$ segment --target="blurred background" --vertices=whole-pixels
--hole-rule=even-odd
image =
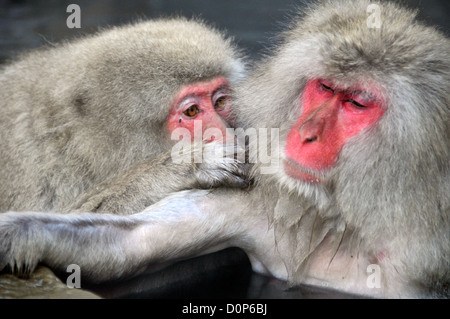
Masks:
[[[289,13],[294,12],[296,7],[304,7],[310,0],[228,0],[224,1],[212,0],[107,0],[0,0],[0,63],[13,56],[23,50],[38,47],[46,43],[54,43],[97,31],[99,27],[104,27],[110,25],[121,25],[140,18],[151,18],[163,16],[177,15],[202,17],[207,22],[234,37],[238,44],[251,58],[257,58],[262,49],[269,43],[271,38],[280,31],[289,19]],[[420,17],[428,23],[436,25],[448,35],[450,28],[450,0],[403,0],[402,2],[412,7],[420,9]],[[78,4],[81,9],[81,29],[69,29],[66,25],[66,19],[71,14],[66,12],[67,6],[72,3]]]

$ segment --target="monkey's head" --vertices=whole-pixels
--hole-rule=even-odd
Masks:
[[[141,22],[112,29],[82,40],[73,45],[73,50],[79,50],[79,59],[86,59],[83,70],[72,81],[79,82],[74,86],[73,101],[77,101],[80,114],[88,121],[95,123],[96,129],[101,131],[110,138],[114,137],[118,143],[125,142],[124,147],[135,142],[125,140],[122,136],[133,136],[149,143],[135,143],[150,147],[145,152],[156,152],[159,145],[166,144],[160,149],[167,149],[172,131],[177,128],[187,128],[194,138],[194,121],[202,121],[203,132],[209,128],[217,128],[224,133],[228,123],[233,121],[230,98],[231,88],[244,74],[245,66],[241,54],[224,35],[200,22],[183,18],[175,18]],[[86,48],[97,53],[84,56],[79,42],[84,42]]]
[[[328,1],[312,7],[299,17],[283,35],[274,55],[268,57],[250,77],[239,95],[239,118],[251,127],[280,127],[280,164],[276,178],[284,185],[296,190],[320,207],[334,205],[329,211],[339,211],[350,224],[361,224],[369,218],[395,220],[399,215],[420,214],[424,211],[436,212],[448,206],[449,165],[450,44],[448,39],[433,28],[425,26],[416,20],[416,13],[389,3],[363,1]]]

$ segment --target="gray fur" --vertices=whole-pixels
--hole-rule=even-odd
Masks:
[[[123,270],[121,261],[115,265],[101,261],[93,267],[89,258],[97,261],[94,250],[82,248],[83,241],[93,236],[98,249],[105,255],[103,260],[112,260],[130,249],[144,259],[126,264],[128,274],[139,270],[143,263],[152,265],[200,254],[227,246],[239,246],[247,252],[255,270],[288,280],[293,284],[314,284],[365,295],[388,297],[449,297],[450,176],[449,172],[450,110],[450,41],[439,32],[416,21],[414,12],[386,3],[380,3],[383,24],[380,30],[366,28],[367,0],[351,1],[336,0],[312,6],[281,36],[279,46],[257,66],[237,92],[237,122],[246,127],[262,128],[279,127],[282,141],[298,117],[301,93],[307,80],[313,78],[328,78],[342,85],[381,85],[388,108],[379,122],[348,141],[331,172],[324,174],[327,182],[319,186],[302,183],[287,176],[281,167],[275,175],[258,174],[261,165],[256,164],[253,172],[256,183],[252,190],[215,189],[208,192],[193,190],[175,194],[148,208],[143,213],[118,219],[109,228],[106,215],[95,229],[105,231],[103,237],[119,232],[117,240],[110,242],[92,234],[92,229],[73,229],[74,220],[95,218],[91,215],[68,217],[52,215],[50,223],[39,226],[58,240],[34,231],[32,244],[23,230],[33,224],[30,214],[0,216],[0,266],[26,265],[41,260],[57,268],[73,259],[87,266],[88,271],[104,276],[103,269],[110,269],[112,278]],[[380,265],[382,279],[381,288],[368,288],[366,267],[371,264]],[[38,247],[26,256],[22,253],[37,243]],[[10,227],[20,227],[13,234],[4,232]],[[36,215],[34,223],[40,223],[44,217]],[[21,227],[24,218],[31,224]],[[125,230],[129,224],[136,225],[132,230]],[[59,257],[48,258],[49,251]],[[74,247],[74,251],[60,247]]]
[[[26,54],[0,71],[0,211],[13,210],[61,211],[72,209],[77,196],[79,202],[88,200],[87,194],[94,196],[111,182],[116,191],[126,193],[115,184],[124,184],[119,176],[139,163],[159,157],[155,162],[170,161],[168,150],[173,143],[169,138],[166,122],[170,103],[181,86],[222,76],[227,78],[233,86],[243,75],[245,67],[241,55],[229,39],[201,22],[178,18],[176,19],[148,21],[111,29],[68,43]],[[146,200],[138,205],[141,209],[171,192],[198,185],[192,166],[159,164],[158,169],[145,163],[142,168],[133,168],[157,181],[158,185],[133,186],[148,194]],[[112,196],[111,190],[102,196]],[[117,200],[117,209],[121,208]]]
[[[416,12],[404,9],[391,3],[368,1],[326,1],[318,5],[314,5],[282,35],[280,45],[272,56],[267,57],[245,82],[238,94],[238,120],[251,127],[264,125],[281,128],[281,141],[298,116],[299,94],[309,78],[326,78],[347,87],[355,83],[364,86],[375,83],[381,86],[388,102],[387,110],[378,125],[356,136],[344,147],[326,185],[317,187],[303,184],[289,178],[282,170],[275,176],[256,175],[262,188],[272,188],[271,180],[275,178],[281,182],[280,192],[298,192],[297,211],[272,214],[278,235],[283,236],[290,232],[296,239],[290,241],[291,248],[284,257],[287,264],[292,266],[291,281],[302,282],[308,276],[307,261],[310,252],[304,252],[297,244],[308,239],[309,230],[300,227],[303,215],[313,207],[327,230],[331,219],[337,232],[334,236],[336,242],[340,243],[339,252],[364,256],[376,263],[376,250],[386,249],[399,277],[412,286],[427,289],[433,287],[438,291],[447,291],[450,280],[450,159],[449,155],[450,127],[450,40],[435,29],[416,21]],[[368,3],[378,3],[381,9],[382,29],[369,29],[366,25]],[[316,242],[310,244],[313,248],[324,239],[319,235]],[[278,112],[260,110],[273,110],[278,106]]]

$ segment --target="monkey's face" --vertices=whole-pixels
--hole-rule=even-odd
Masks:
[[[285,172],[289,177],[302,181],[315,184],[321,184],[326,178],[327,174],[334,165],[342,148],[350,138],[358,134],[378,121],[385,111],[384,104],[376,90],[369,92],[358,87],[342,88],[328,80],[320,79],[314,79],[308,81],[302,95],[300,108],[302,112],[296,123],[292,126],[287,135],[285,145],[283,167]]]
[[[228,82],[225,78],[221,77],[207,82],[203,82],[185,86],[179,91],[172,104],[168,121],[168,126],[171,133],[176,129],[181,128],[188,130],[192,140],[197,139],[202,139],[208,142],[215,140],[225,140],[226,134],[227,123],[232,121],[232,111],[230,97],[230,91]]]

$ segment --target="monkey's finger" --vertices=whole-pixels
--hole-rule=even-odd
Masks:
[[[200,172],[197,176],[198,181],[201,188],[213,188],[223,186],[231,187],[236,188],[247,188],[251,184],[250,181],[243,177],[231,174],[229,172],[221,170],[214,170],[212,171],[204,172]]]

